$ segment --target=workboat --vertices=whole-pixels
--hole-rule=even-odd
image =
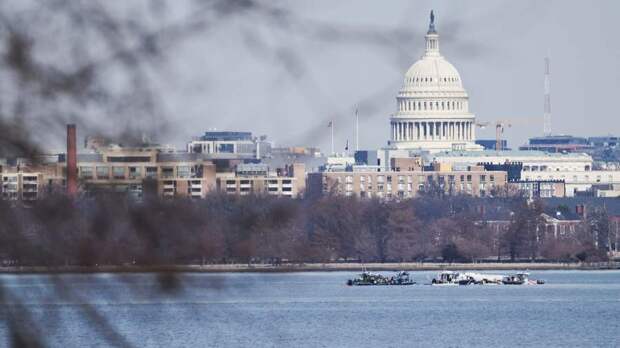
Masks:
[[[385,276],[377,273],[373,273],[364,271],[356,278],[347,280],[347,285],[351,286],[380,285],[412,285],[416,283],[407,271],[399,271],[396,275],[392,276]]]
[[[458,272],[450,271],[441,271],[437,277],[432,279],[432,285],[437,286],[455,286],[460,284],[460,281],[464,279]]]
[[[529,273],[523,272],[519,273],[512,274],[507,276],[502,279],[502,284],[507,285],[541,285],[545,283],[544,280],[535,280],[529,279]]]

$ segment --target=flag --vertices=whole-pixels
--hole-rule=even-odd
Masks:
[[[331,128],[333,126],[333,122],[331,121],[329,121],[328,126],[328,128]]]
[[[348,151],[349,147],[349,143],[348,139],[346,140],[345,151]]]

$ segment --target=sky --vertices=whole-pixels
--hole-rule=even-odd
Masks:
[[[442,55],[459,70],[470,97],[470,109],[480,121],[508,120],[514,125],[504,133],[512,148],[525,143],[528,137],[543,134],[544,56],[549,55],[551,63],[552,132],[556,134],[601,135],[620,133],[616,101],[620,91],[620,41],[615,37],[620,30],[620,1],[347,1],[317,0],[306,2],[291,1],[279,3],[300,20],[289,29],[275,29],[248,16],[239,16],[207,37],[189,40],[178,50],[175,72],[183,88],[176,88],[166,97],[168,111],[184,125],[170,141],[179,141],[208,129],[245,130],[267,135],[277,145],[296,145],[319,146],[327,151],[330,143],[329,120],[335,119],[336,148],[354,140],[354,110],[358,107],[360,118],[360,148],[369,149],[384,146],[388,140],[389,115],[395,111],[395,97],[401,85],[404,72],[423,54],[429,11],[434,8]],[[490,128],[477,131],[477,138],[494,138],[494,129]],[[315,34],[317,25],[335,29]]]
[[[185,142],[209,129],[250,131],[257,135],[265,135],[278,146],[318,146],[327,151],[330,145],[329,121],[334,121],[336,149],[343,149],[348,139],[353,147],[355,110],[360,110],[360,149],[374,149],[386,145],[389,134],[389,116],[397,110],[395,98],[402,85],[404,73],[423,54],[430,9],[434,10],[442,55],[458,69],[470,98],[470,110],[480,122],[509,121],[512,125],[504,134],[512,148],[524,144],[528,137],[542,135],[543,129],[544,56],[551,58],[552,131],[556,134],[603,135],[620,133],[616,103],[620,90],[620,41],[616,37],[620,29],[620,1],[497,1],[325,0],[300,1],[266,0],[258,2],[282,11],[266,16],[264,10],[240,10],[204,30],[168,46],[165,62],[157,73],[156,84],[166,129],[156,141],[173,144],[182,149]],[[192,0],[166,1],[168,18],[184,18]],[[477,138],[494,139],[494,128],[477,130]]]

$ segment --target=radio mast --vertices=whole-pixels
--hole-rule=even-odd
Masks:
[[[551,135],[552,131],[551,126],[551,110],[550,87],[550,60],[548,56],[544,60],[545,64],[544,87],[544,122],[543,127],[544,135],[547,136]]]

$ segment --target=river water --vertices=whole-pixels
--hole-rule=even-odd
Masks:
[[[23,336],[50,347],[106,347],[115,345],[141,347],[409,347],[417,346],[480,347],[544,346],[549,347],[620,347],[620,271],[541,271],[531,273],[531,279],[545,279],[547,284],[540,286],[482,286],[436,287],[425,285],[398,287],[347,287],[344,281],[356,274],[349,272],[262,274],[185,274],[163,282],[154,274],[78,274],[57,276],[37,275],[0,275],[2,289],[0,307],[0,346],[11,346],[11,332],[21,332]],[[429,272],[411,272],[418,283],[428,283],[435,273]]]

